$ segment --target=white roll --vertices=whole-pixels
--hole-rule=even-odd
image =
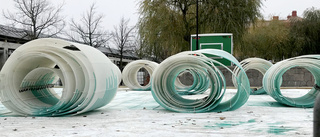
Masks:
[[[169,110],[177,112],[195,113],[200,112],[210,112],[214,111],[216,112],[236,110],[246,103],[250,94],[250,87],[248,78],[245,73],[240,64],[231,54],[221,50],[211,49],[201,49],[203,50],[181,52],[181,53],[171,56],[165,60],[156,68],[152,77],[152,89],[151,91],[154,99],[163,107]],[[238,85],[234,88],[238,88],[237,93],[233,95],[230,99],[222,100],[226,90],[226,82],[223,74],[215,64],[219,64],[234,75],[228,67],[217,61],[205,56],[205,54],[214,55],[227,59],[240,68],[240,71],[236,78]],[[194,89],[205,89],[210,85],[209,93],[199,98],[187,98],[187,96],[194,94],[181,94],[179,89],[181,85],[176,86],[177,81],[176,80],[179,74],[183,73],[185,70],[195,74],[193,75],[197,81],[195,85],[204,88],[191,88]],[[194,93],[198,91],[190,91]]]
[[[193,83],[191,85],[187,85],[183,84],[180,80],[180,78],[176,78],[175,81],[175,87],[177,91],[178,94],[183,95],[192,95],[201,94],[205,92],[211,85],[210,86],[210,81],[206,74],[201,71],[197,71],[193,69],[187,69],[183,71],[178,75],[178,77],[182,77],[180,76],[185,74],[183,73],[189,73],[191,74],[193,79]]]
[[[131,89],[134,90],[150,90],[151,88],[150,80],[147,85],[141,86],[138,81],[137,76],[138,72],[141,68],[145,68],[149,74],[150,78],[152,76],[153,72],[158,65],[158,63],[146,60],[138,60],[131,62],[124,67],[122,74],[122,79],[125,85]]]
[[[256,70],[259,71],[264,77],[264,75],[267,71],[273,64],[270,62],[266,60],[259,58],[248,58],[240,62],[241,65],[245,72],[246,72],[250,69]],[[251,89],[251,94],[254,95],[262,94],[266,93],[262,86],[261,88],[255,89]],[[241,70],[240,71],[239,67],[235,67],[235,69],[233,71],[234,74],[232,78],[232,81],[235,86],[237,86],[237,82],[235,78],[235,76],[237,76]]]
[[[314,106],[314,103],[317,96],[320,92],[320,63],[319,58],[320,60],[320,55],[303,55],[305,56],[300,56],[291,58],[278,62],[269,69],[266,73],[263,78],[263,86],[266,92],[277,101],[282,104],[295,107],[309,108]],[[281,89],[283,78],[282,79],[283,74],[292,68],[296,68],[294,67],[300,67],[305,69],[309,71],[313,76],[315,80],[313,89],[310,89],[308,93],[302,96],[298,97],[289,97],[282,94]]]
[[[112,100],[116,93],[120,80],[120,71],[105,55],[95,48],[81,44],[58,39],[48,38],[44,38],[31,41],[21,46],[12,54],[3,67],[0,73],[0,95],[2,104],[11,111],[20,115],[47,116],[54,116],[70,114],[79,114],[85,112],[104,106]],[[52,85],[60,78],[63,84],[63,90],[60,98],[52,89]]]

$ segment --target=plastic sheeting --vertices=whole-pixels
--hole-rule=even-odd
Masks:
[[[226,52],[221,50],[209,49],[203,49],[203,50],[183,52],[172,56],[163,61],[156,69],[152,77],[152,94],[155,100],[163,107],[169,110],[179,112],[208,112],[213,111],[217,112],[224,111],[228,111],[237,109],[244,105],[248,99],[250,94],[250,87],[248,78],[240,64],[232,55]],[[186,70],[196,73],[201,77],[198,82],[202,84],[206,83],[210,84],[210,91],[208,95],[204,97],[195,99],[187,98],[179,93],[176,88],[175,83],[178,75]],[[224,77],[222,73],[215,64],[219,64],[225,68],[229,71],[234,75],[230,69],[222,64],[214,60],[207,57],[202,54],[208,54],[218,56],[229,60],[239,67],[241,71],[235,77],[237,84],[237,93],[229,99],[223,100],[224,95],[226,88],[226,83]],[[205,80],[205,79],[209,79],[209,83]]]
[[[124,84],[131,89],[136,90],[150,90],[151,88],[151,83],[149,78],[149,82],[145,85],[141,86],[137,78],[138,72],[141,68],[147,69],[146,70],[148,73],[150,79],[153,73],[153,72],[158,65],[158,63],[146,60],[137,60],[132,62],[131,62],[124,67],[122,74],[122,79]]]
[[[270,68],[269,69],[264,76],[263,81],[263,86],[266,92],[277,101],[280,103],[290,106],[301,107],[313,107],[316,96],[319,94],[320,88],[320,63],[319,58],[320,60],[320,55],[305,55],[284,60],[275,64]],[[282,82],[282,76],[285,72],[294,67],[301,67],[307,69],[313,76],[315,80],[315,84],[313,88],[306,94],[300,97],[296,97],[294,98],[283,96],[280,89]]]
[[[210,86],[210,81],[208,77],[205,75],[207,74],[202,72],[204,71],[197,71],[193,69],[187,69],[179,74],[175,81],[175,87],[177,91],[178,94],[183,95],[192,95],[201,94],[205,92],[211,85]],[[183,76],[188,74],[187,73],[191,74],[193,79],[192,79],[193,81],[191,85],[187,85],[182,83],[179,77],[185,78],[187,76]]]
[[[31,41],[23,45],[16,49],[6,62],[1,71],[0,76],[0,95],[2,104],[15,114],[21,115],[44,116],[50,116],[71,115],[80,114],[103,106],[110,102],[115,95],[121,79],[121,73],[117,66],[112,63],[103,53],[92,47],[59,39],[46,38]],[[60,79],[63,85],[63,91],[61,95],[58,94],[53,90],[54,84]]]
[[[246,72],[250,69],[256,70],[259,71],[264,77],[264,75],[267,71],[273,64],[270,62],[266,60],[259,58],[248,58],[240,62],[241,65]],[[251,89],[251,95],[257,95],[266,93],[263,87],[262,87],[255,89]],[[240,70],[237,66],[233,71],[237,76],[239,72],[240,72]],[[232,81],[235,86],[237,86],[237,82],[235,78],[236,77],[232,77]]]

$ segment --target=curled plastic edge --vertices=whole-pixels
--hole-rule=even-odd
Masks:
[[[178,77],[175,82],[176,89],[178,93],[178,94],[183,95],[191,95],[202,94],[211,86],[208,78],[206,75],[206,74],[201,71],[197,71],[193,69],[188,69],[186,70],[181,72],[178,76]],[[190,85],[186,85],[182,83],[180,79],[183,78],[187,77],[182,75],[186,75],[188,72],[192,76],[193,80],[193,83]]]
[[[121,78],[121,72],[105,55],[95,48],[82,44],[70,42],[64,40],[49,38],[44,38],[31,41],[21,46],[14,51],[4,65],[0,73],[0,96],[2,104],[16,115],[49,116],[74,115],[79,114],[93,110],[103,106],[109,103],[115,95]],[[60,78],[63,84],[63,90],[61,95],[58,95],[53,89],[55,81]]]
[[[270,62],[266,60],[259,58],[248,58],[244,60],[240,62],[240,63],[246,73],[249,69],[251,69],[259,71],[264,77],[264,75],[267,71],[273,64]],[[261,88],[253,89],[252,87],[251,91],[251,95],[256,95],[265,94],[266,92],[263,87],[259,87]],[[233,71],[233,72],[237,76],[240,71],[241,70],[237,67],[235,67]],[[233,74],[232,81],[235,86],[237,86],[237,82]]]
[[[307,55],[303,56],[300,56],[284,60],[273,65],[266,73],[263,78],[263,86],[266,92],[277,101],[280,103],[290,106],[299,107],[313,107],[316,96],[319,94],[320,90],[319,81],[320,83],[320,63],[319,58],[320,60],[320,55]],[[304,68],[310,72],[313,76],[315,80],[315,83],[313,88],[306,94],[300,97],[292,98],[282,95],[280,88],[282,83],[282,76],[285,72],[294,67],[299,67]]]
[[[149,75],[149,78],[152,76],[153,72],[158,65],[158,63],[146,60],[135,60],[137,61],[133,61],[126,65],[124,69],[123,68],[122,77],[123,83],[129,88],[133,90],[150,90],[151,88],[150,79],[149,79],[149,82],[145,85],[144,86],[140,85],[140,84],[137,77],[138,71],[142,68],[146,69],[148,73],[147,75]]]
[[[152,78],[152,94],[154,99],[163,107],[169,110],[177,112],[193,113],[202,112],[209,112],[213,111],[217,112],[226,111],[236,110],[246,103],[250,95],[250,87],[248,78],[245,73],[240,64],[232,55],[226,52],[221,50],[211,49],[203,49],[203,50],[183,52],[172,56],[163,61],[156,69]],[[199,99],[193,99],[185,98],[178,94],[174,84],[178,74],[186,70],[192,70],[195,72],[199,72],[206,75],[210,82],[211,86],[209,95],[203,98]],[[205,56],[204,54],[208,54],[222,57],[232,62],[241,69],[240,70],[239,75],[235,76],[238,85],[236,88],[238,89],[236,94],[228,100],[222,101],[226,88],[226,83],[223,75],[221,71],[217,68],[215,64],[218,64],[225,68],[232,73],[232,71],[226,66],[217,61],[216,61]]]

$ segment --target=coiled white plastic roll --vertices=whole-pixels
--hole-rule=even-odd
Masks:
[[[182,92],[187,91],[192,87],[195,82],[194,81],[192,85],[186,85],[181,82],[180,78],[177,78],[175,82],[175,85],[178,91]],[[177,76],[180,77],[181,77],[186,74],[189,73],[191,74],[192,72],[190,70],[186,70],[182,72]],[[192,75],[193,77],[193,79],[195,79],[194,75]]]
[[[96,49],[89,46],[58,39],[48,38],[34,40],[23,45],[14,51],[4,65],[0,73],[0,95],[2,104],[14,113],[19,115],[48,116],[73,115],[82,113],[104,106],[112,100],[116,93],[120,80],[121,72],[105,55]],[[63,84],[63,91],[60,97],[52,88],[55,83],[60,78]]]
[[[196,71],[192,69],[188,69],[180,73],[179,76],[184,74],[185,73],[189,73],[192,75],[193,81],[192,85],[186,85],[182,84],[182,83],[178,77],[175,82],[175,86],[177,91],[180,95],[192,95],[201,94],[205,92],[211,85],[210,86],[210,81],[206,75],[207,74],[200,72],[202,71]]]
[[[179,112],[204,112],[217,111],[215,112],[233,110],[237,109],[247,102],[250,94],[250,87],[248,78],[245,73],[240,64],[232,55],[222,50],[208,49],[203,50],[183,52],[172,56],[163,61],[156,69],[152,77],[152,94],[155,100],[163,107],[169,110]],[[206,96],[202,98],[198,99],[186,98],[180,94],[176,89],[175,82],[178,75],[182,72],[187,70],[191,70],[196,73],[200,75],[205,75],[209,80],[211,86],[210,93]],[[223,75],[221,71],[217,68],[215,64],[218,64],[224,67],[232,73],[232,71],[226,66],[220,63],[205,56],[204,54],[208,54],[218,56],[229,60],[239,67],[241,71],[235,77],[237,81],[237,87],[238,91],[230,100],[222,101],[226,88],[226,83]],[[208,82],[208,81],[202,80],[198,82]]]
[[[249,69],[258,70],[264,77],[264,75],[267,71],[273,64],[270,62],[266,60],[259,58],[248,58],[240,62],[241,65],[245,71],[248,71]],[[261,88],[255,89],[251,89],[251,94],[254,95],[262,94],[266,93],[262,86]],[[235,67],[235,69],[233,71],[237,76],[240,71],[241,70],[237,67]],[[237,86],[237,83],[235,77],[232,77],[232,81],[235,86]]]
[[[138,71],[142,68],[145,68],[149,74],[149,75],[151,79],[151,75],[152,77],[153,72],[158,65],[158,63],[146,60],[135,60],[137,61],[133,61],[126,65],[124,69],[123,70],[122,75],[122,79],[125,85],[131,89],[134,90],[150,90],[151,88],[150,80],[149,80],[148,84],[143,86],[139,84],[137,77],[137,75]]]
[[[263,81],[263,86],[266,92],[277,101],[280,103],[290,106],[301,107],[313,107],[316,96],[319,94],[320,90],[320,55],[305,55],[284,60],[275,64],[270,68],[269,69],[264,76]],[[294,67],[301,67],[307,69],[313,76],[315,80],[315,84],[313,88],[306,94],[300,97],[293,98],[282,95],[280,88],[282,83],[282,76],[285,72]]]

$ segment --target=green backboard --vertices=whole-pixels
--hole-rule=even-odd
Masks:
[[[213,33],[211,34],[201,34],[197,35],[199,36],[198,42],[199,41],[198,49],[218,49],[223,50],[231,54],[233,54],[233,38],[231,33]],[[227,60],[220,57],[215,56],[211,56],[207,55],[207,56],[216,60],[227,66],[231,66],[232,64],[231,62]],[[195,51],[197,49],[196,46],[196,35],[191,35],[191,51]]]

